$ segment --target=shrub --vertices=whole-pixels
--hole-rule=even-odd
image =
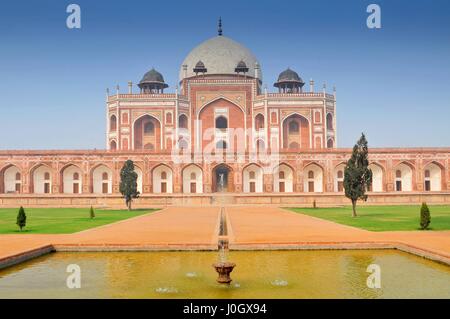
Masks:
[[[317,207],[317,205],[316,200],[313,200],[313,208],[316,209]]]
[[[426,203],[424,202],[421,207],[420,214],[420,228],[423,230],[428,229],[429,226],[431,222],[431,218],[429,209]]]
[[[21,232],[23,228],[24,227],[26,226],[26,219],[27,219],[24,208],[21,206],[18,213],[16,223],[19,226],[20,230]]]
[[[95,213],[93,208],[91,205],[90,210],[90,217],[91,219],[95,218]]]

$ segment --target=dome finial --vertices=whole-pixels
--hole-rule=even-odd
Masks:
[[[218,35],[221,36],[222,36],[222,22],[221,17],[219,17],[218,26]]]

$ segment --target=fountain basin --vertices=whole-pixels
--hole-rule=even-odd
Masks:
[[[56,252],[4,269],[0,270],[0,299],[7,298],[172,298],[185,299],[218,298],[230,299],[275,298],[450,298],[450,267],[413,255],[395,250],[310,250],[306,251],[229,251],[226,257],[237,264],[232,273],[233,281],[230,286],[216,283],[217,273],[210,267],[217,259],[217,251],[140,252]],[[68,276],[67,267],[71,264],[79,265],[81,270],[81,289],[67,289],[66,282]],[[372,289],[367,286],[367,279],[370,274],[367,269],[370,264],[379,264],[381,271],[381,289]]]

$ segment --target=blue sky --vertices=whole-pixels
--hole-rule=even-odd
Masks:
[[[38,1],[10,1],[0,6],[0,149],[88,149],[105,147],[105,90],[119,84],[124,92],[128,81],[138,82],[146,71],[153,67],[162,72],[172,92],[176,84],[180,64],[189,51],[202,41],[216,35],[217,17],[222,16],[225,35],[247,46],[261,62],[265,85],[271,90],[279,73],[289,66],[300,74],[306,82],[313,77],[318,88],[326,81],[330,91],[333,85],[337,86],[338,129],[339,147],[352,146],[361,132],[365,131],[371,147],[430,146],[450,146],[450,2],[445,0],[421,1],[368,1],[358,0],[336,1],[229,1],[120,1],[42,0]],[[66,26],[66,6],[71,3],[80,4],[82,11],[82,29],[69,31]],[[371,3],[380,4],[382,11],[382,28],[378,30],[366,28],[366,6]]]

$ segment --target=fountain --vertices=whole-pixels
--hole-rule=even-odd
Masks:
[[[225,174],[221,173],[219,175],[219,190],[221,193],[224,189],[224,175]]]
[[[218,274],[217,282],[223,284],[230,284],[232,280],[230,276],[230,274],[233,270],[236,265],[234,263],[227,261],[225,249],[225,243],[222,239],[222,241],[219,241],[219,245],[221,245],[219,253],[219,260],[218,262],[213,264],[213,266]]]
[[[223,284],[230,284],[232,280],[230,274],[233,270],[236,264],[228,261],[227,262],[227,257],[228,245],[227,230],[226,217],[224,212],[224,208],[222,206],[221,211],[220,223],[218,244],[219,252],[219,258],[218,262],[213,264],[213,266],[218,274],[217,282]]]

